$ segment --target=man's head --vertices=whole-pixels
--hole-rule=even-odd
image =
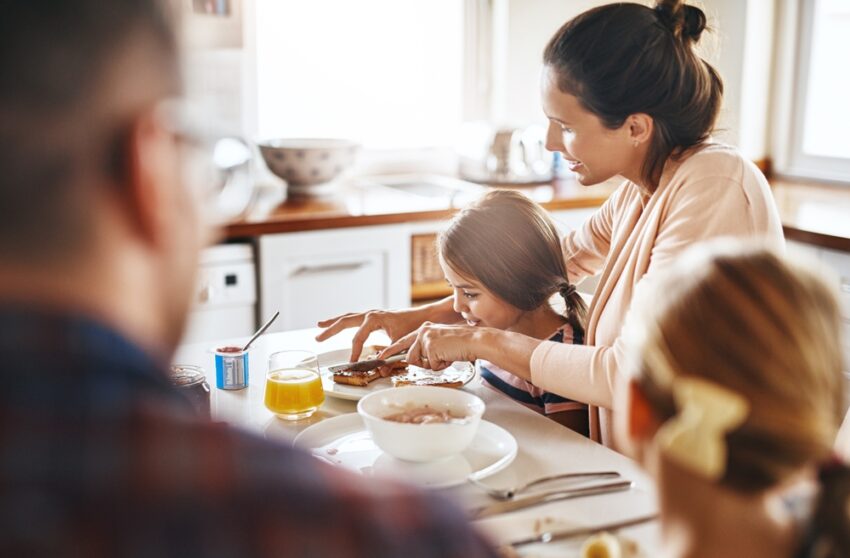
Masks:
[[[138,323],[119,324],[167,350],[176,343],[185,318],[198,250],[203,240],[193,193],[181,179],[181,143],[164,118],[161,102],[180,93],[177,41],[166,3],[158,0],[78,0],[63,2],[52,0],[0,0],[0,181],[0,298],[47,296],[62,304],[87,306],[123,323],[135,306]],[[116,301],[120,292],[126,299],[126,309],[106,307],[106,301]]]

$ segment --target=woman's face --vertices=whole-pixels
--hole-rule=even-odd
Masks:
[[[586,110],[575,96],[561,91],[558,87],[558,75],[552,67],[546,66],[542,78],[542,99],[543,109],[549,120],[546,148],[551,151],[561,153],[568,168],[575,173],[579,182],[584,185],[598,184],[616,175],[623,175],[631,179],[635,169],[639,169],[641,163],[638,151],[631,136],[628,123],[617,129],[606,128],[598,117]]]
[[[511,305],[493,294],[473,279],[460,275],[444,262],[441,257],[440,263],[447,281],[453,290],[453,309],[462,315],[468,325],[490,327],[507,330],[514,326],[522,315],[523,311]]]

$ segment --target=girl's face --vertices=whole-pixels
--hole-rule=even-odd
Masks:
[[[503,330],[508,330],[515,325],[524,312],[494,295],[475,280],[459,275],[440,258],[440,263],[447,281],[453,290],[453,307],[456,313],[460,313],[469,325],[491,327]]]
[[[617,175],[622,175],[631,180],[635,168],[640,170],[639,150],[635,148],[628,122],[620,128],[614,130],[607,128],[597,116],[586,110],[575,96],[563,92],[558,88],[556,71],[550,67],[546,67],[542,77],[542,99],[543,109],[549,120],[546,148],[551,151],[561,153],[568,168],[575,173],[579,182],[584,185],[597,184]]]

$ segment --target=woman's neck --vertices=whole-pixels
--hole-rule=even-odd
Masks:
[[[670,558],[682,558],[770,556],[775,557],[790,556],[797,536],[790,516],[771,498],[764,495],[753,495],[741,494],[695,476],[670,463],[662,466],[658,484],[661,518],[663,556]]]
[[[548,339],[556,331],[566,323],[565,317],[559,314],[547,304],[542,305],[536,309],[522,314],[520,317],[507,331],[519,333],[538,339]]]

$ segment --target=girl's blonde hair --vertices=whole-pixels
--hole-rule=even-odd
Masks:
[[[583,337],[587,309],[585,303],[568,280],[558,230],[545,210],[522,194],[511,190],[493,190],[460,212],[438,238],[438,251],[444,262],[460,275],[475,279],[496,296],[521,310],[531,311],[546,303],[554,293],[560,293],[565,299],[567,311],[566,316],[576,336]]]
[[[720,483],[740,492],[756,493],[782,483],[807,464],[827,462],[831,457],[834,440],[844,412],[840,312],[833,290],[814,272],[791,263],[767,248],[737,245],[723,249],[703,249],[682,258],[676,269],[654,285],[635,305],[634,327],[643,329],[643,339],[633,354],[636,379],[642,391],[659,416],[666,420],[676,413],[669,381],[662,375],[687,376],[708,380],[743,396],[750,403],[746,421],[726,435],[727,463]],[[815,524],[835,549],[850,549],[847,505],[850,482],[846,468],[821,475],[826,480]],[[668,369],[658,370],[659,356]],[[840,515],[827,511],[840,508]]]

